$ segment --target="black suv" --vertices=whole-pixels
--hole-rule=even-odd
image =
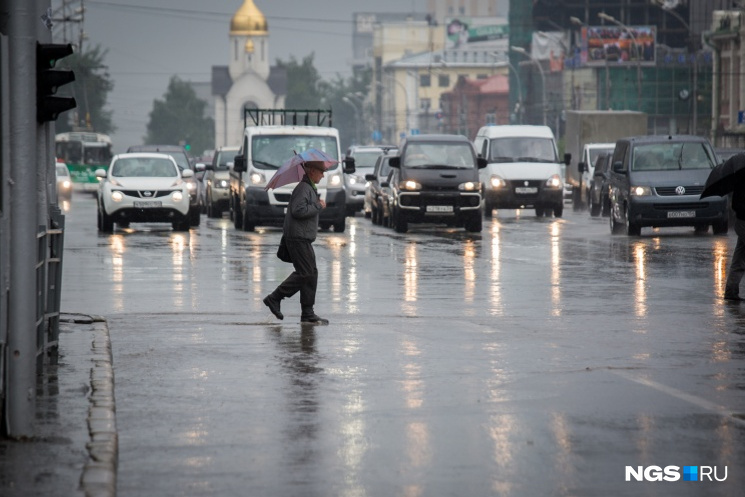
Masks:
[[[464,227],[467,231],[478,232],[482,230],[481,197],[478,169],[486,167],[488,161],[477,156],[471,142],[462,135],[431,134],[427,135],[414,135],[403,139],[399,147],[399,156],[389,159],[389,167],[397,169],[397,180],[390,184],[393,208],[391,220],[396,231],[403,234],[407,231],[409,223],[444,223],[450,226]]]
[[[703,137],[680,135],[666,136],[639,136],[618,140],[611,159],[610,178],[610,232],[639,236],[642,227],[694,226],[696,233],[706,232],[711,224],[714,234],[727,234],[728,227],[727,198],[718,197],[699,198],[711,170],[719,161],[708,140]]]
[[[140,145],[136,146],[130,146],[127,150],[128,153],[137,152],[155,152],[167,154],[172,156],[176,162],[180,170],[190,169],[195,171],[195,176],[184,180],[187,184],[190,195],[190,208],[188,214],[190,226],[199,226],[201,218],[200,215],[203,210],[203,196],[201,190],[203,186],[201,179],[201,175],[197,176],[198,173],[203,173],[203,171],[197,171],[194,162],[182,146],[172,145]]]

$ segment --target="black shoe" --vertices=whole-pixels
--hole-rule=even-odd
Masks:
[[[284,317],[280,309],[280,301],[276,300],[271,294],[263,299],[263,302],[269,309],[278,319],[283,320]]]
[[[314,314],[306,316],[301,316],[301,324],[329,325],[329,321]]]
[[[723,298],[726,300],[733,301],[745,301],[745,298],[738,296],[740,295],[730,294],[725,294]]]

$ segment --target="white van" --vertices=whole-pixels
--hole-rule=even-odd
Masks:
[[[549,126],[518,125],[495,125],[482,127],[478,132],[474,142],[477,153],[488,161],[487,167],[480,170],[480,180],[483,186],[483,193],[486,217],[491,217],[493,209],[505,209],[534,208],[537,216],[555,216],[560,218],[563,214],[563,192],[564,188],[563,165],[559,161],[555,138]],[[564,164],[569,163],[570,155],[565,153]]]
[[[246,114],[252,113],[253,124],[246,124],[239,154],[235,156],[230,172],[230,212],[235,228],[252,232],[256,226],[282,226],[287,206],[295,183],[267,191],[265,187],[280,166],[295,153],[311,148],[316,148],[339,161],[341,156],[338,130],[330,126],[330,118],[325,121],[328,125],[321,124],[322,114],[314,124],[309,125],[307,115],[327,111],[290,111],[270,109],[245,109]],[[318,185],[318,193],[326,203],[326,208],[321,211],[318,225],[325,230],[333,226],[335,232],[345,232],[346,202],[342,172],[354,172],[354,169],[340,163],[331,167]],[[289,119],[294,114],[303,114],[300,119],[291,119],[303,123],[299,125]]]

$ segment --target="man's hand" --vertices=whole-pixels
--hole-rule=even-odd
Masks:
[[[326,208],[326,202],[324,200],[320,199],[319,198],[319,202],[320,204],[322,209]]]

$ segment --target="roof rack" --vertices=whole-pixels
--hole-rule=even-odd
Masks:
[[[249,117],[255,126],[266,125],[294,125],[317,126],[324,126],[327,118],[328,120],[328,126],[332,127],[332,110],[312,109],[264,109],[244,107],[244,129],[248,124]]]

